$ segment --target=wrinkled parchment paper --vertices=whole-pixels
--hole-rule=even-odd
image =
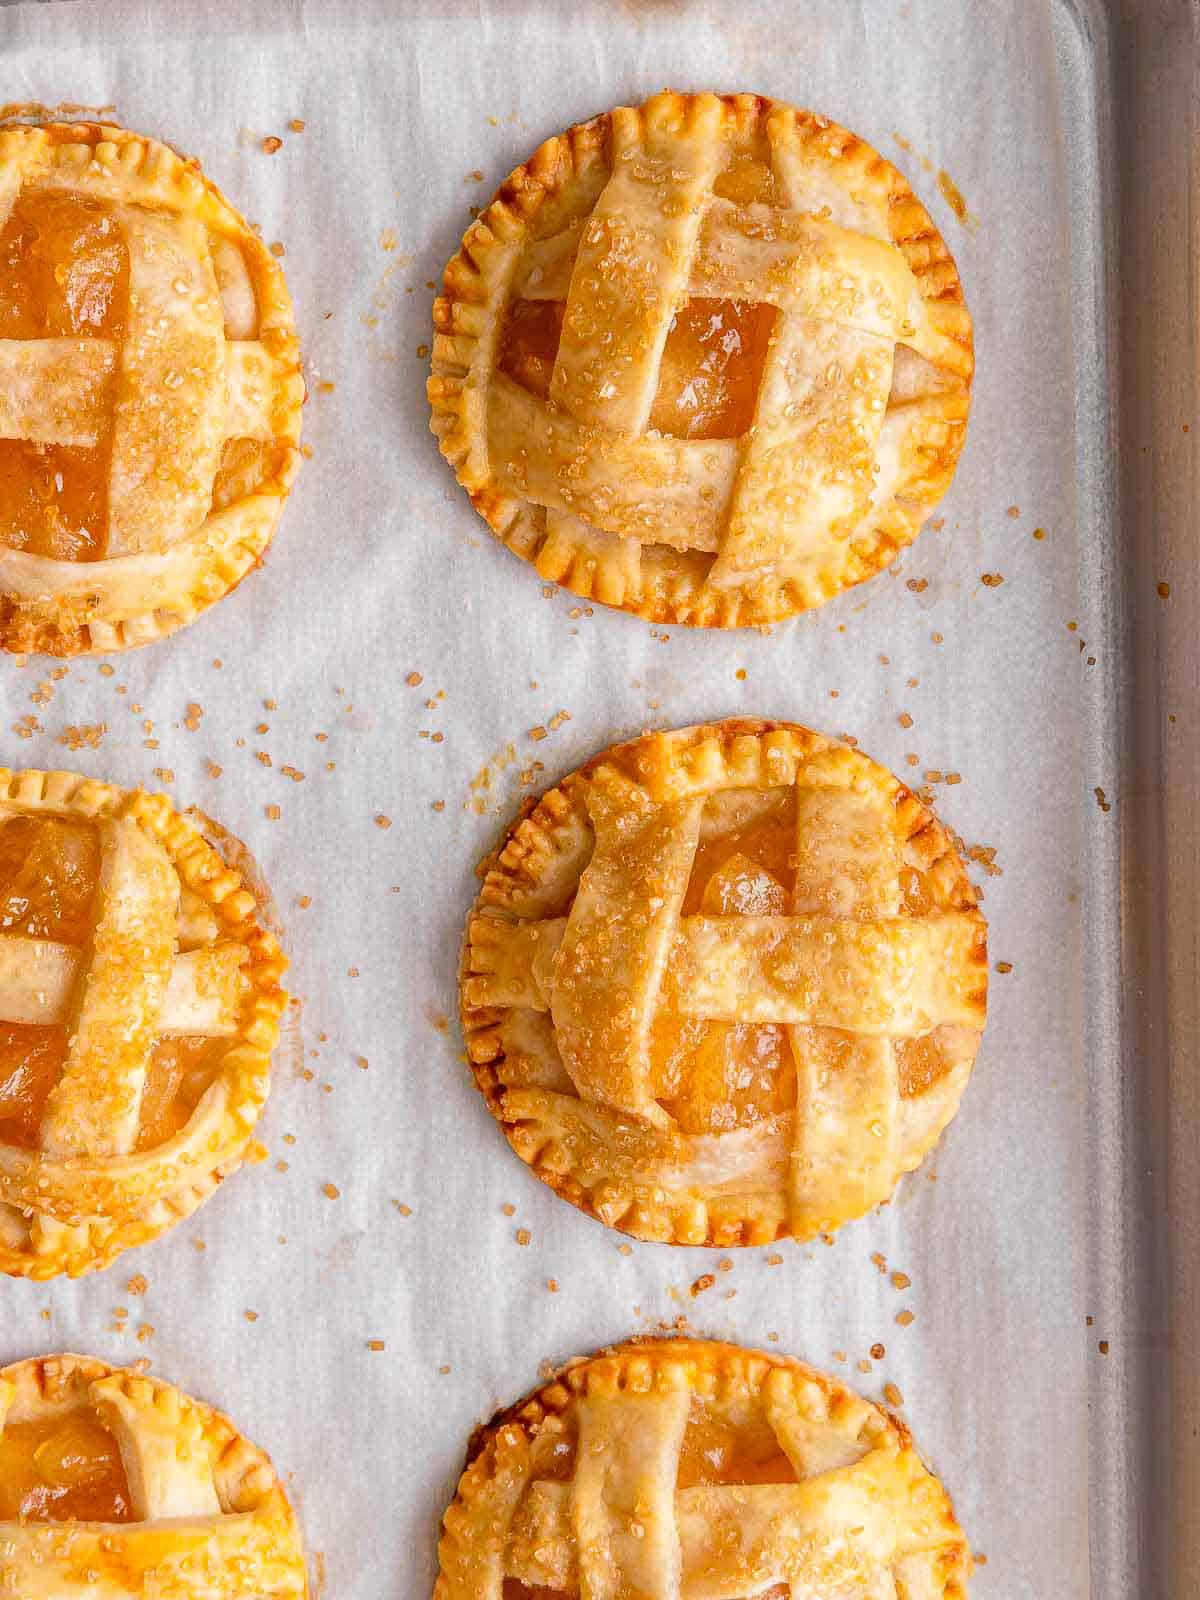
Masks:
[[[193,152],[270,241],[282,241],[308,362],[307,463],[264,569],[182,635],[111,664],[0,661],[4,759],[167,788],[243,837],[267,874],[288,927],[294,989],[303,999],[304,1070],[284,1061],[263,1128],[270,1161],[230,1182],[192,1221],[98,1277],[46,1286],[0,1282],[0,1360],[69,1347],[125,1362],[148,1355],[161,1374],[228,1411],[288,1475],[331,1600],[416,1600],[430,1592],[437,1530],[472,1425],[536,1383],[538,1366],[684,1315],[702,1332],[802,1355],[875,1395],[896,1384],[919,1443],[950,1488],[974,1545],[988,1556],[975,1592],[1015,1600],[1086,1594],[1085,1145],[1079,898],[1082,818],[1092,802],[1078,736],[1085,674],[1079,618],[1066,186],[1050,14],[1020,0],[779,0],[775,3],[483,0],[470,4],[109,0],[0,10],[2,100],[115,106],[121,120]],[[423,395],[432,283],[476,207],[545,136],[663,86],[757,90],[832,114],[904,167],[958,256],[976,323],[979,365],[969,443],[943,517],[889,573],[766,635],[666,632],[554,593],[489,536],[437,454]],[[454,1019],[455,956],[477,862],[521,797],[520,771],[537,759],[546,785],[616,737],[744,711],[846,732],[906,778],[958,772],[961,784],[936,786],[940,814],[967,842],[992,848],[1002,875],[984,876],[995,963],[990,1027],[963,1109],[936,1155],[883,1210],[822,1245],[739,1252],[711,1290],[690,1293],[720,1254],[623,1243],[542,1188],[509,1151],[467,1076]],[[66,729],[108,725],[97,747],[64,748]],[[965,222],[943,196],[942,169],[966,198]],[[528,731],[570,712],[543,741]]]

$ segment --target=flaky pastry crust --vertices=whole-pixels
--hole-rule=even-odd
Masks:
[[[308,1593],[304,1554],[296,1518],[269,1457],[244,1437],[227,1417],[138,1368],[119,1369],[93,1358],[68,1353],[24,1360],[0,1370],[0,1444],[6,1426],[48,1425],[82,1415],[96,1420],[116,1438],[128,1482],[134,1518],[126,1522],[44,1521],[0,1522],[0,1595],[15,1600],[58,1600],[78,1594],[100,1600],[216,1600],[303,1600]]]
[[[546,1184],[601,1222],[642,1239],[731,1247],[828,1232],[886,1200],[902,1174],[918,1166],[958,1109],[987,1013],[986,926],[959,855],[942,824],[891,773],[847,745],[791,723],[733,719],[720,723],[649,735],[604,752],[541,797],[479,868],[483,886],[468,921],[461,971],[461,1019],[475,1080],[513,1148]],[[783,836],[792,884],[775,880],[734,849],[760,824]],[[763,1096],[748,1106],[739,1097],[761,1060],[763,1042],[777,1053]],[[702,899],[696,897],[698,862],[709,872],[722,854]],[[711,1025],[743,1038],[705,1039]]]
[[[962,1600],[972,1565],[969,1549],[946,1491],[919,1458],[902,1421],[801,1362],[721,1343],[683,1339],[632,1342],[567,1365],[551,1381],[476,1433],[454,1501],[445,1515],[435,1600],[497,1600],[502,1593],[629,1594],[731,1600],[804,1594],[862,1597],[896,1593],[910,1600]]]
[[[235,587],[263,559],[297,470],[304,385],[291,303],[280,265],[246,221],[191,161],[152,139],[106,123],[46,123],[0,127],[0,227],[21,195],[72,196],[117,222],[129,257],[129,301],[124,334],[117,343],[102,336],[0,341],[0,437],[108,452],[107,527],[99,560],[57,559],[0,543],[0,646],[12,651],[69,655],[120,650],[154,641],[182,626]]]
[[[827,119],[760,96],[666,93],[636,108],[618,108],[549,140],[508,178],[465,236],[436,301],[430,398],[433,432],[476,508],[507,547],[573,593],[661,622],[726,628],[766,624],[818,605],[887,565],[911,542],[950,483],[965,437],[973,363],[972,330],[957,269],[942,237],[901,173],[861,139]],[[673,316],[688,299],[716,308],[775,307],[751,423],[738,437],[664,432],[655,425],[655,399]],[[566,307],[545,395],[504,366],[512,319],[550,303]]]
[[[124,1250],[153,1239],[193,1213],[242,1162],[269,1091],[271,1059],[287,997],[280,983],[288,963],[242,873],[229,865],[195,822],[176,811],[165,795],[126,790],[75,773],[0,770],[0,825],[16,818],[57,818],[84,823],[98,835],[102,862],[91,948],[81,949],[39,938],[0,934],[0,1023],[65,1025],[71,1032],[69,1051],[41,1122],[40,1149],[0,1140],[0,1271],[37,1280],[106,1268]],[[137,1135],[149,1057],[163,1035],[216,1040],[220,1054],[209,1084],[181,1127],[163,1143],[142,1149]]]

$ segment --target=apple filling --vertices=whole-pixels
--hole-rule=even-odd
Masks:
[[[694,1396],[679,1460],[677,1488],[682,1490],[696,1486],[745,1484],[792,1483],[796,1481],[796,1472],[765,1419],[746,1417],[731,1421],[712,1408],[700,1396]]]
[[[668,968],[652,1029],[651,1046],[657,1098],[685,1133],[715,1134],[753,1125],[794,1107],[795,1069],[786,1028],[775,1024],[733,1023],[681,1016],[672,1001],[673,976]],[[785,915],[789,908],[794,877],[795,805],[788,798],[767,813],[756,814],[700,841],[682,910],[682,916]]]
[[[738,438],[752,427],[762,371],[775,319],[773,306],[697,297],[684,303],[672,319],[663,355],[659,383],[649,421],[650,430],[677,437],[697,439]],[[517,300],[509,310],[501,340],[499,368],[540,399],[548,397],[565,308],[562,302]]]
[[[0,339],[13,340],[102,337],[116,341],[123,333],[128,293],[128,256],[119,225],[99,206],[73,195],[28,191],[18,197],[0,234]],[[93,449],[4,438],[0,442],[0,542],[27,553],[68,561],[88,561],[100,557],[107,520],[107,447],[103,441]]]
[[[92,1522],[121,1522],[133,1520],[129,1488],[116,1440],[89,1411],[75,1411],[68,1415],[38,1422],[10,1423],[0,1431],[0,1521],[59,1522],[73,1520]]]

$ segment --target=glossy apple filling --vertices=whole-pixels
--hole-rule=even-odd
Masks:
[[[128,254],[118,225],[104,208],[74,195],[28,190],[19,196],[0,234],[0,338],[15,340],[102,337],[116,341],[122,337],[128,294]],[[3,438],[0,442],[0,542],[27,553],[70,561],[89,561],[101,555],[107,520],[107,446],[103,440],[94,449]]]
[[[658,387],[649,420],[650,430],[677,437],[696,439],[738,438],[752,427],[763,366],[775,319],[774,307],[734,301],[698,298],[687,301],[673,317],[663,355]],[[516,301],[508,312],[501,342],[499,368],[539,398],[547,398],[560,338],[564,304],[550,301]]]
[[[12,1423],[0,1430],[0,1521],[53,1521],[123,1522],[133,1519],[129,1489],[117,1442],[92,1413],[80,1410],[48,1421]]]

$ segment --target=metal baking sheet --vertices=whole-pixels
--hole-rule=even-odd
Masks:
[[[65,1346],[136,1360],[229,1411],[289,1474],[328,1600],[428,1595],[438,1526],[473,1423],[535,1384],[538,1365],[686,1316],[699,1331],[799,1354],[877,1396],[888,1382],[984,1555],[972,1592],[1018,1600],[1189,1596],[1200,1592],[1196,1378],[1183,1341],[1200,1304],[1196,971],[1197,821],[1193,177],[1197,48],[1194,0],[758,0],[578,0],[564,30],[557,0],[110,0],[104,4],[16,5],[0,13],[3,100],[113,104],[122,120],[189,149],[285,252],[313,387],[305,434],[313,450],[264,570],[194,627],[155,650],[98,663],[0,662],[5,759],[168,787],[244,837],[277,890],[303,1004],[304,1067],[285,1059],[264,1127],[271,1162],[231,1182],[195,1219],[99,1278],[42,1287],[0,1282],[0,1361]],[[423,386],[432,284],[476,205],[542,137],[663,85],[764,91],[830,113],[905,168],[957,254],[976,324],[980,362],[970,440],[942,517],[888,575],[764,636],[662,630],[552,594],[475,520],[427,435]],[[469,1083],[453,1024],[455,951],[477,861],[525,792],[520,773],[538,760],[547,784],[616,737],[738,711],[788,717],[842,733],[900,773],[961,772],[961,784],[935,787],[939,814],[1002,869],[983,879],[995,961],[991,1023],[962,1111],[933,1160],[884,1208],[823,1246],[740,1252],[714,1290],[691,1294],[714,1253],[622,1243],[545,1192],[514,1160]],[[872,1258],[912,1278],[902,1299]]]
[[[1092,770],[1110,774],[1113,813],[1093,813],[1086,876],[1089,1115],[1089,1257],[1093,1316],[1109,1333],[1110,1357],[1092,1365],[1090,1483],[1094,1593],[1181,1598],[1200,1592],[1200,1382],[1186,1339],[1200,1309],[1200,1093],[1197,1086],[1197,754],[1196,257],[1197,8],[1184,0],[1082,0],[1061,7],[1058,29],[1072,201],[1076,344],[1084,354],[1078,400],[1086,594],[1104,636],[1107,663],[1089,710],[1086,744]]]

